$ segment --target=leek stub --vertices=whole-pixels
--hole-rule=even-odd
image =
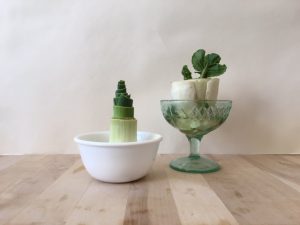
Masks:
[[[110,134],[110,142],[118,143],[125,142],[133,142],[137,140],[137,120],[135,119],[113,119],[115,118],[111,119]]]
[[[110,142],[116,143],[127,142],[133,142],[137,141],[137,121],[134,117],[134,109],[132,105],[133,102],[129,95],[127,94],[125,82],[123,81],[118,81],[118,88],[116,91],[116,95],[114,99],[113,114],[110,125]]]

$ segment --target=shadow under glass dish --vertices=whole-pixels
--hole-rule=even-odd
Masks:
[[[190,155],[187,157],[179,158],[170,162],[170,167],[178,171],[193,173],[205,173],[218,171],[221,167],[214,161],[200,156],[199,149],[200,141],[202,140],[203,136],[219,127],[227,118],[232,106],[232,101],[228,100],[214,100],[210,101],[206,100],[161,100],[161,110],[166,121],[171,125],[179,130],[186,135],[190,144]]]

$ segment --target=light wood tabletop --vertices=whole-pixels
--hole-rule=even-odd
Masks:
[[[207,156],[219,162],[222,167],[220,171],[208,174],[190,174],[174,171],[168,167],[168,162],[178,156],[172,155],[158,155],[150,173],[139,181],[122,184],[113,184],[105,183],[92,179],[85,170],[78,155],[33,155],[31,156],[0,156],[0,225],[37,225],[41,224],[58,225],[62,224],[71,225],[178,225],[227,225],[231,224],[250,225],[300,225],[300,155],[262,155],[244,156],[222,155]]]

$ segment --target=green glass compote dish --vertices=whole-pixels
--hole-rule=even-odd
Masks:
[[[203,136],[219,127],[228,117],[233,102],[229,100],[211,100],[213,101],[205,100],[161,100],[161,109],[164,117],[169,124],[178,129],[185,134],[190,144],[190,155],[187,157],[179,158],[171,162],[169,166],[175,170],[190,173],[206,173],[218,171],[221,167],[214,161],[200,156],[199,151],[199,146]]]

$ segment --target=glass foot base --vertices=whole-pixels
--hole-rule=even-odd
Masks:
[[[191,156],[187,157],[179,158],[175,160],[174,160],[170,163],[170,167],[175,170],[183,172],[192,173],[208,173],[218,171],[220,168],[219,164],[210,159],[204,158],[197,156]]]

